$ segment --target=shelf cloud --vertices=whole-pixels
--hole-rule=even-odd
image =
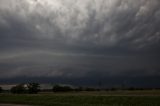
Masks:
[[[25,76],[28,77],[63,77],[77,78],[94,76],[95,80],[98,75],[103,75],[103,77],[112,76],[160,76],[160,6],[160,0],[84,0],[1,0],[0,5],[0,78],[9,78]]]

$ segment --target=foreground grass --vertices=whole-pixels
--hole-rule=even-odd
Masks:
[[[22,94],[18,95],[8,94],[1,94],[0,97],[0,103],[9,103],[22,104],[26,104],[44,106],[160,106],[160,96],[148,95],[126,95],[127,93],[123,95],[120,95],[120,92],[118,95],[110,94],[108,95],[102,92],[102,94],[94,93],[64,93],[52,94],[54,93],[48,94],[40,94],[34,95]]]

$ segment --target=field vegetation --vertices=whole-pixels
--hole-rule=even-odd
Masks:
[[[103,89],[87,88],[79,87],[75,88],[68,86],[55,85],[54,84],[53,89],[47,90],[41,90],[41,92],[39,88],[40,88],[39,84],[35,83],[31,83],[27,84],[20,84],[13,87],[12,87],[10,91],[6,92],[2,91],[4,89],[0,88],[2,89],[0,95],[0,104],[6,103],[17,104],[25,104],[33,106],[160,106],[160,90],[158,89],[140,89],[134,88],[130,89],[117,89],[113,88],[109,89]]]
[[[160,96],[157,94],[160,94],[160,92],[158,91],[116,91],[109,92],[103,91],[93,92],[76,92],[58,93],[44,93],[42,92],[38,94],[0,94],[0,103],[6,103],[21,104],[25,104],[43,106],[160,106]]]

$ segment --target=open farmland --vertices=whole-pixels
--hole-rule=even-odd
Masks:
[[[79,92],[57,93],[49,93],[31,94],[1,94],[0,97],[0,103],[4,103],[21,104],[33,105],[44,106],[159,106],[160,104],[160,91],[113,91],[111,92]]]

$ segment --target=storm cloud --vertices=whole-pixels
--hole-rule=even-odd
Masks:
[[[0,73],[0,78],[27,77],[60,77],[64,78],[69,77],[69,78],[94,77],[95,79],[101,76],[105,77],[126,76],[138,77],[143,76],[160,76],[160,6],[160,0],[0,0]]]

